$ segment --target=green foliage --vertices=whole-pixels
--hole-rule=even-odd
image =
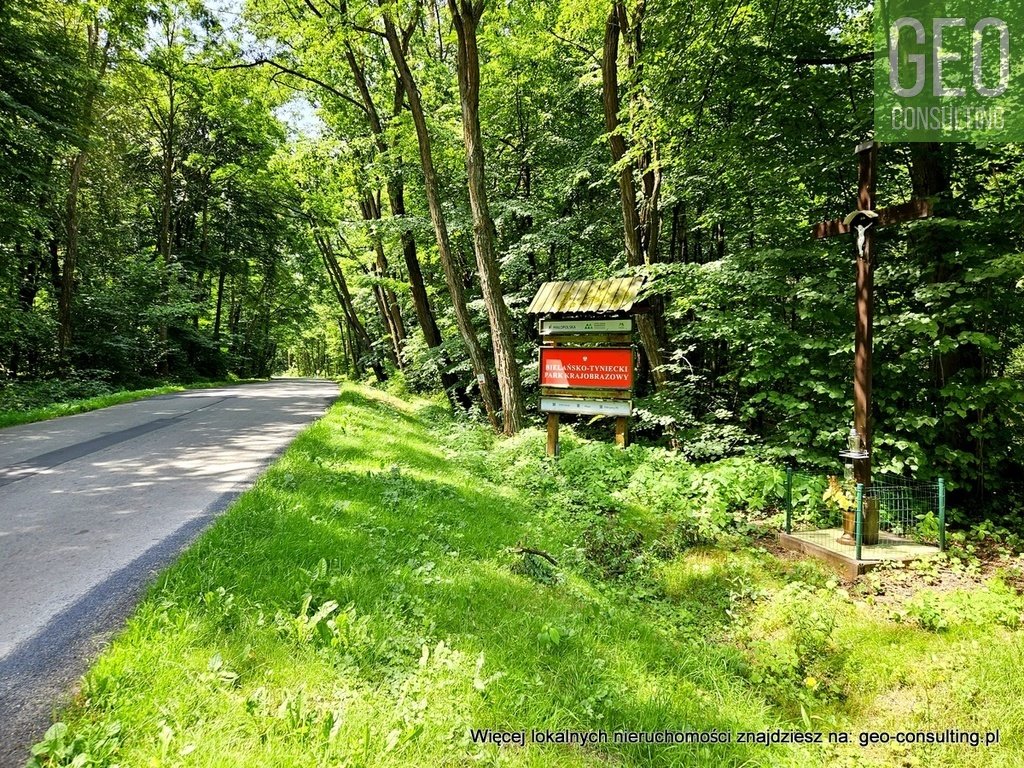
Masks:
[[[940,608],[934,593],[922,590],[908,606],[907,611],[908,615],[914,619],[926,630],[936,632],[947,628],[947,621]]]
[[[815,589],[801,582],[792,582],[779,591],[752,616],[749,624],[738,631],[738,635],[748,650],[750,681],[757,686],[763,686],[769,696],[796,715],[813,707],[823,698],[837,695],[843,686],[842,669],[843,657],[835,634],[841,616],[848,611],[842,598],[829,588]]]
[[[106,768],[111,765],[118,752],[121,741],[121,726],[117,721],[105,724],[99,724],[84,728],[71,736],[67,723],[57,722],[48,729],[40,742],[33,746],[27,768]]]
[[[106,372],[98,371],[87,371],[56,380],[12,383],[7,382],[0,386],[0,412],[31,410],[67,401],[99,397],[110,394],[114,391],[111,385],[105,381],[107,377]]]
[[[519,559],[513,560],[508,569],[513,573],[524,576],[540,584],[555,584],[559,582],[560,576],[554,565],[546,559],[530,552],[521,552]]]
[[[527,430],[513,440],[481,448],[489,453],[485,469],[493,480],[534,492],[551,514],[567,515],[580,526],[584,553],[600,570],[613,578],[635,569],[636,564],[645,562],[641,553],[649,549],[670,553],[685,547],[714,542],[751,531],[751,520],[775,514],[781,504],[784,472],[751,459],[734,458],[703,465],[692,464],[680,455],[665,449],[634,445],[624,451],[605,441],[581,441],[563,427],[562,454],[556,462],[543,457],[543,435],[537,430]]]
[[[0,379],[37,379],[77,370],[101,370],[116,384],[131,384],[139,378],[265,376],[272,371],[278,340],[308,319],[309,308],[297,295],[305,255],[296,246],[302,226],[279,212],[292,195],[285,175],[270,161],[285,145],[285,130],[274,113],[284,93],[256,72],[212,69],[237,55],[214,16],[198,2],[163,3],[152,9],[134,0],[117,0],[100,8],[88,0],[66,3],[5,3],[0,11],[0,70],[6,73],[0,99],[0,220],[0,316]],[[60,344],[62,285],[72,282],[67,345]],[[66,217],[74,206],[74,236]],[[151,36],[144,45],[143,32],[151,21]],[[73,236],[77,258],[68,261]],[[161,221],[166,201],[170,223]]]
[[[537,637],[537,641],[545,650],[553,650],[559,647],[566,639],[566,635],[555,626],[547,622],[542,628]]]
[[[821,474],[814,475],[794,472],[792,486],[793,524],[796,528],[815,529],[834,527],[842,524],[842,506],[838,503],[829,504],[829,497],[849,499],[849,490],[841,488],[836,491],[830,483],[832,477]]]
[[[917,524],[914,526],[913,533],[915,540],[931,543],[939,541],[939,535],[940,531],[938,518],[935,513],[929,511],[922,514],[916,515]]]
[[[948,594],[942,594],[930,589],[921,590],[906,604],[905,608],[894,613],[894,619],[917,622],[923,629],[933,632],[942,632],[953,628],[972,627],[1003,627],[1016,630],[1021,624],[1024,602],[1016,590],[999,580],[990,580],[983,589],[968,592],[959,590]]]

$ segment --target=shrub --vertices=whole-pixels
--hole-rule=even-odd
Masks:
[[[759,603],[750,623],[737,634],[750,664],[748,675],[751,682],[782,706],[796,710],[842,690],[841,678],[844,656],[835,639],[835,632],[844,603],[834,589],[812,587],[801,582],[793,582],[782,588],[772,600]]]

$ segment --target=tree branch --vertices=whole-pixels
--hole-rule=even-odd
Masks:
[[[873,54],[869,52],[863,53],[853,54],[843,57],[831,57],[827,56],[809,57],[798,57],[794,60],[797,65],[814,66],[837,65],[845,65],[862,62],[871,62],[873,59]]]
[[[365,107],[361,102],[345,93],[319,79],[283,65],[271,59],[261,58],[251,62],[241,62],[236,64],[215,66],[210,68],[216,70],[249,69],[265,65],[273,67],[282,73],[287,74],[317,85],[332,94],[348,102],[365,113]]]
[[[408,26],[401,30],[401,46],[403,51],[408,52],[410,42],[420,18],[418,11],[419,6],[417,4],[417,12],[415,13]]]
[[[353,30],[377,36],[383,39],[386,39],[386,34],[379,30],[349,22],[348,25]]]
[[[518,546],[512,549],[513,551],[519,554],[531,554],[543,558],[556,567],[558,564],[557,560],[548,553],[537,549],[526,547]]]
[[[601,64],[601,59],[597,56],[596,52],[592,51],[583,45],[572,40],[561,36],[552,30],[546,30],[549,34],[558,40],[577,49],[585,54],[594,61],[599,64]]]

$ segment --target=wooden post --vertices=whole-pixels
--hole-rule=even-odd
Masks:
[[[615,441],[617,446],[621,448],[626,448],[628,445],[628,417],[617,417],[615,421]]]
[[[875,256],[874,229],[933,216],[933,201],[926,199],[914,199],[902,204],[876,210],[875,206],[878,145],[872,140],[856,146],[855,153],[858,159],[858,193],[857,210],[872,214],[821,222],[812,228],[815,238],[825,238],[852,233],[856,233],[857,267],[856,290],[856,320],[854,378],[854,428],[859,438],[860,449],[868,454],[866,459],[854,459],[854,476],[857,483],[870,487],[872,470],[870,454],[873,440],[871,418],[872,407],[873,275]],[[867,503],[875,503],[869,498]]]
[[[560,418],[558,413],[548,413],[547,420],[547,450],[546,452],[549,457],[557,457],[559,454],[559,428]]]
[[[868,226],[860,235],[857,258],[855,357],[854,368],[854,426],[860,438],[861,448],[868,456],[854,461],[855,483],[871,486],[871,465],[872,433],[871,429],[872,385],[873,309],[874,226]],[[877,157],[877,143],[870,141],[857,146],[856,153],[859,158],[858,187],[858,211],[873,211],[875,207]]]

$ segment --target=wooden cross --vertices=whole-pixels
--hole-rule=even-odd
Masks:
[[[932,202],[924,199],[915,199],[901,205],[875,210],[877,159],[878,144],[872,140],[857,146],[855,150],[859,162],[857,210],[845,218],[819,223],[813,229],[815,237],[820,239],[855,232],[857,249],[856,303],[857,307],[854,372],[854,427],[859,437],[860,452],[853,462],[855,482],[869,485],[871,481],[871,462],[872,434],[870,417],[872,405],[872,350],[874,239],[874,229],[932,216]]]

